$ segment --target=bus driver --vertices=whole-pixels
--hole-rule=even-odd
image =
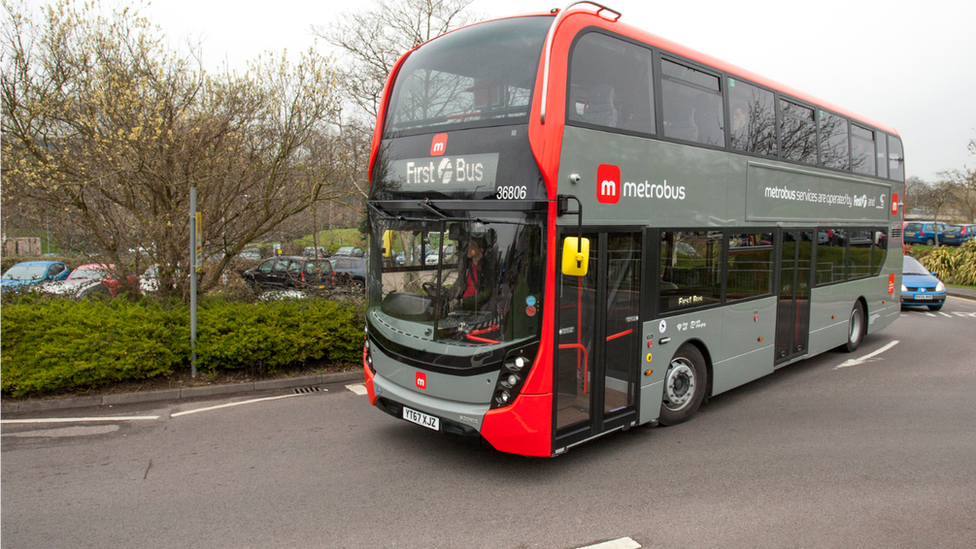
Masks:
[[[486,250],[486,242],[484,237],[477,236],[469,239],[465,256],[461,261],[459,268],[459,281],[455,286],[453,308],[473,311],[481,309],[491,296],[494,285],[492,282],[495,278],[491,262],[485,254]]]

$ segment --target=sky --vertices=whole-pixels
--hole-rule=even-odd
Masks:
[[[976,137],[976,35],[976,0],[819,0],[799,3],[780,0],[698,0],[692,1],[606,0],[600,2],[622,13],[622,21],[752,71],[896,129],[904,140],[907,174],[936,182],[938,171],[976,167],[976,156],[968,152],[967,143]],[[354,3],[325,0],[156,0],[142,12],[161,27],[175,49],[188,38],[201,43],[204,63],[209,70],[219,69],[223,63],[239,70],[263,52],[288,52],[289,58],[312,46],[329,53],[329,45],[311,35],[310,26],[338,22],[343,14],[366,8],[369,0]],[[571,3],[548,0],[475,0],[469,9],[490,17],[545,11]]]

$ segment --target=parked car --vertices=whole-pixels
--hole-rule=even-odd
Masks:
[[[343,246],[345,247],[340,247],[334,255],[337,256],[345,256],[364,257],[365,253],[363,249],[359,247],[347,246]]]
[[[243,277],[254,289],[300,289],[323,288],[332,286],[334,282],[333,269],[330,260],[309,258],[298,256],[280,256],[265,260],[257,266],[244,272]]]
[[[924,244],[930,246],[936,245],[936,237],[941,245],[943,241],[943,235],[948,224],[941,222],[910,222],[904,227],[903,236],[904,243],[909,244]]]
[[[366,269],[366,259],[363,257],[343,257],[335,255],[331,259],[335,282],[338,285],[352,285],[357,289],[361,291],[365,291]]]
[[[257,248],[245,248],[238,254],[238,258],[245,260],[252,260],[257,261],[262,259],[261,251]]]
[[[944,285],[935,275],[931,273],[915,258],[908,256],[903,256],[903,274],[901,292],[901,306],[926,306],[932,310],[940,310],[944,304],[946,297],[946,290]]]
[[[115,265],[95,264],[86,264],[78,267],[72,271],[67,278],[61,281],[55,281],[42,284],[38,289],[43,292],[62,296],[79,298],[102,294],[116,296],[121,288],[121,283],[112,273],[115,269]],[[140,287],[140,280],[138,275],[128,275],[127,278],[130,285],[136,288]]]
[[[960,225],[949,225],[945,231],[940,242],[952,246],[958,246],[970,240],[976,239],[976,224],[962,224]]]
[[[46,282],[63,280],[67,278],[70,272],[65,263],[58,261],[30,261],[19,263],[13,266],[4,273],[0,282],[2,290],[12,290]]]
[[[328,250],[324,247],[305,247],[302,254],[304,257],[311,258],[325,258],[329,256]]]

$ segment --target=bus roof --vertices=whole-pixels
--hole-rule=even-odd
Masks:
[[[728,62],[623,22],[610,20],[600,16],[593,11],[580,9],[576,10],[566,16],[588,15],[594,21],[594,25],[688,59],[728,73],[803,101],[871,126],[894,135],[899,135],[896,129],[888,125],[880,123],[841,107]]]

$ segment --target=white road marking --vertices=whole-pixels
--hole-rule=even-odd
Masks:
[[[364,384],[355,384],[353,385],[346,385],[345,387],[350,391],[360,396],[364,396],[368,394],[368,392]]]
[[[857,359],[849,359],[842,364],[834,368],[834,370],[859,365],[880,354],[890,349],[900,342],[896,340],[873,352]]]
[[[930,312],[926,312],[925,315],[931,317],[936,317],[936,315]]]
[[[42,418],[14,420],[0,420],[0,424],[33,424],[56,423],[96,422],[119,421],[127,421],[154,420],[159,419],[159,416],[109,416],[107,417],[92,417],[70,418]]]
[[[952,316],[944,312],[940,312],[941,315],[945,317],[952,318]]]
[[[294,397],[299,396],[304,396],[307,394],[301,393],[299,394],[294,394],[263,398],[230,403],[226,404],[185,411],[176,413],[170,415],[171,418],[202,412],[248,404]]]
[[[639,543],[628,537],[618,539],[583,547],[577,549],[638,549],[642,547]]]
[[[50,429],[35,430],[13,433],[6,432],[1,435],[4,437],[19,437],[23,438],[32,437],[50,437],[57,438],[61,437],[88,436],[103,434],[117,431],[121,428],[117,423],[110,425],[82,426],[65,427]]]

